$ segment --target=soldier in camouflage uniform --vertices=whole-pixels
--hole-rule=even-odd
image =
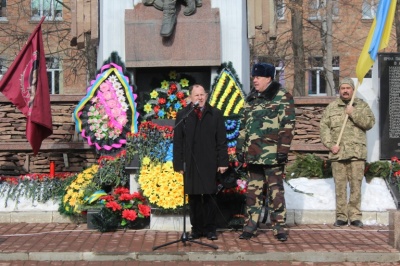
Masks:
[[[355,226],[362,227],[361,198],[361,188],[362,180],[364,176],[365,162],[367,156],[366,137],[366,131],[372,128],[375,123],[374,115],[367,103],[360,99],[355,98],[352,106],[349,105],[354,93],[354,81],[350,78],[343,78],[339,85],[339,93],[340,97],[328,105],[323,114],[320,124],[320,135],[322,142],[330,151],[329,158],[332,162],[332,171],[335,183],[336,201],[336,217],[335,226],[341,226],[350,224]],[[339,145],[336,145],[347,113],[348,119],[345,125],[343,133]],[[347,186],[348,182],[350,187],[350,194],[349,203],[347,200]]]
[[[246,198],[246,221],[240,239],[249,239],[257,233],[257,226],[265,197],[262,189],[266,183],[270,217],[274,236],[281,241],[287,241],[287,235],[284,228],[286,220],[286,209],[283,180],[284,176],[284,169],[293,136],[295,117],[294,101],[292,95],[283,88],[280,83],[274,81],[275,68],[272,64],[260,63],[253,66],[252,71],[254,88],[247,97],[244,107],[241,120],[241,127],[236,149],[238,160],[248,164],[249,180]]]

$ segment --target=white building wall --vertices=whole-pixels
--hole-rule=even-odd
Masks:
[[[116,51],[125,63],[125,19],[124,15],[126,9],[133,9],[134,4],[134,0],[99,0],[100,17],[99,22],[99,44],[97,62],[97,68],[100,69],[104,61],[108,59],[112,52]]]
[[[369,104],[370,107],[375,116],[375,124],[371,130],[367,131],[367,151],[368,149],[367,157],[367,161],[370,162],[379,161],[380,149],[379,116],[379,88],[378,67],[376,61],[372,73],[372,78],[364,78],[362,83],[359,85],[356,96],[362,99]],[[357,87],[358,82],[358,78],[352,78]]]
[[[246,1],[238,0],[212,0],[212,8],[219,8],[220,12],[221,34],[221,57],[222,62],[231,62],[243,86],[243,90],[247,93],[250,89],[250,53],[249,44],[247,38],[247,16]]]
[[[249,45],[247,39],[247,24],[246,1],[228,0],[211,0],[211,8],[219,8],[220,12],[221,34],[221,62],[231,62],[242,84],[245,91],[249,91],[250,82],[250,72],[249,68],[250,60],[250,54]],[[125,30],[124,25],[125,18],[124,17],[125,9],[133,9],[136,4],[141,3],[141,0],[120,0],[116,1],[106,0],[100,0],[99,4],[100,8],[100,41],[98,55],[98,68],[100,68],[105,60],[110,56],[111,52],[117,51],[123,61],[125,61],[125,38],[124,34]],[[215,78],[217,68],[214,68],[210,82],[210,86]]]

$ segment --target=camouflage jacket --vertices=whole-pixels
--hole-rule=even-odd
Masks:
[[[273,81],[263,93],[252,90],[246,100],[241,116],[241,126],[237,143],[236,149],[238,153],[243,153],[247,163],[269,165],[273,165],[277,164],[276,157],[278,152],[288,154],[293,137],[295,121],[295,114],[294,101],[291,94],[281,87],[280,83]]]
[[[373,113],[367,103],[360,99],[355,98],[353,104],[354,107],[352,115],[348,119],[343,132],[339,145],[340,149],[337,154],[329,153],[329,159],[335,161],[340,160],[365,159],[367,158],[366,135],[366,131],[372,128],[375,123],[375,118]],[[322,143],[329,149],[336,145],[345,117],[345,111],[346,103],[339,98],[328,105],[323,114],[320,124],[320,135]]]

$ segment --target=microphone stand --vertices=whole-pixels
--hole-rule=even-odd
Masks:
[[[201,242],[191,239],[189,239],[188,234],[186,231],[186,196],[184,192],[183,198],[184,196],[183,207],[183,232],[180,238],[180,239],[169,242],[166,243],[158,246],[154,246],[152,249],[153,251],[162,247],[181,242],[186,246],[186,242],[189,242],[198,244],[216,249],[218,249],[218,247],[217,246]],[[174,129],[183,122],[183,126],[184,126],[183,130],[184,136],[183,145],[183,149],[185,152],[186,134],[185,136],[186,131],[186,120],[191,113],[198,107],[198,102],[196,102],[193,107],[174,127]],[[185,193],[185,189],[186,167],[186,156],[184,156],[183,171],[183,190]]]

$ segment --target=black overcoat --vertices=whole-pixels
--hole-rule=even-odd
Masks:
[[[183,170],[185,175],[184,185],[186,194],[212,194],[216,192],[216,179],[218,167],[227,167],[229,163],[227,150],[226,131],[222,112],[206,103],[203,112],[201,120],[198,119],[190,104],[178,112],[175,124],[173,144],[173,158],[174,170],[178,172]]]

